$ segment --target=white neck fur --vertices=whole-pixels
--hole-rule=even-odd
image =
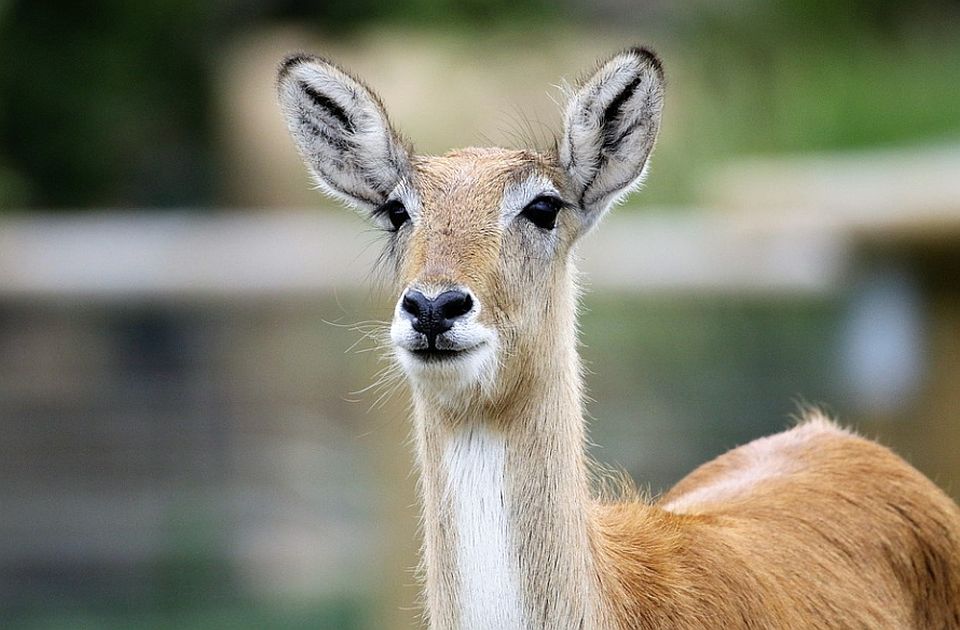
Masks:
[[[509,492],[505,486],[506,447],[502,436],[488,427],[473,424],[457,428],[445,448],[443,460],[446,480],[444,499],[452,508],[452,523],[457,541],[455,565],[459,581],[460,627],[478,630],[519,630],[524,627],[519,580],[519,567],[510,518]]]

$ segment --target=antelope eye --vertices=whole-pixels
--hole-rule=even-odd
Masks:
[[[557,216],[563,205],[562,201],[556,197],[550,196],[541,196],[536,198],[525,207],[520,214],[530,221],[539,228],[547,230],[555,229]]]
[[[386,215],[391,224],[394,232],[398,230],[407,222],[411,219],[403,204],[398,200],[389,200],[377,209],[377,214],[382,214]]]

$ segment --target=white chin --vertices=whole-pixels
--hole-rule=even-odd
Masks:
[[[496,365],[494,343],[484,342],[468,350],[455,354],[439,357],[426,357],[400,347],[396,347],[396,355],[401,366],[409,377],[416,385],[424,387],[443,397],[455,396],[478,386],[483,390],[492,382]]]

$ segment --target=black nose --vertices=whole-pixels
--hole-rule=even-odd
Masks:
[[[427,336],[428,342],[431,348],[435,347],[436,337],[452,328],[456,320],[470,312],[473,306],[473,301],[469,294],[463,291],[453,290],[442,293],[435,298],[431,299],[418,291],[408,291],[402,301],[402,308],[412,319],[412,327]]]

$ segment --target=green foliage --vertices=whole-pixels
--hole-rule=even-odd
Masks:
[[[247,16],[302,20],[331,34],[354,30],[373,23],[408,24],[433,28],[462,28],[476,35],[488,28],[508,26],[515,23],[551,22],[563,17],[565,8],[547,0],[410,0],[403,2],[388,2],[381,0],[345,0],[330,2],[312,2],[301,0],[283,0],[263,3],[257,15]]]
[[[409,2],[276,0],[210,3],[187,0],[95,0],[85,3],[0,0],[0,163],[0,207],[43,206],[61,207],[215,205],[221,197],[211,91],[217,56],[233,34],[271,21],[300,22],[333,37],[349,37],[372,24],[397,24],[449,32],[455,37],[497,46],[493,33],[523,31],[527,37],[591,37],[591,30],[642,26],[665,56],[670,80],[666,126],[644,203],[673,203],[695,201],[701,176],[719,161],[739,155],[847,149],[960,139],[960,112],[956,100],[960,63],[960,4],[946,0],[906,3],[883,0],[829,1],[755,0],[663,6],[606,3],[606,23],[584,20],[587,4],[572,2],[558,5],[547,0],[413,0]]]
[[[960,141],[960,107],[956,106],[960,71],[960,40],[955,36],[960,14],[951,4],[925,3],[906,5],[884,1],[828,2],[746,2],[706,6],[697,18],[677,27],[676,39],[667,43],[676,56],[666,58],[671,77],[665,128],[654,163],[648,190],[640,198],[645,204],[695,201],[702,176],[716,164],[743,155],[832,151]]]
[[[210,82],[204,62],[209,42],[204,4],[187,0],[144,0],[130,3],[119,0],[96,0],[82,3],[21,1],[5,10],[0,29],[0,133],[0,204],[21,203],[56,206],[124,205],[166,205],[202,201],[209,197],[210,145]]]

